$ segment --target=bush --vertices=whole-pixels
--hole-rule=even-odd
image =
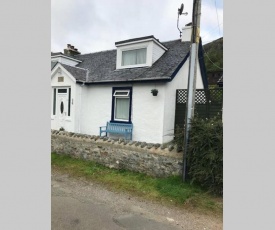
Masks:
[[[195,116],[191,123],[192,128],[191,128],[189,136],[189,143],[187,153],[187,162],[188,176],[192,183],[198,184],[209,191],[216,194],[222,194],[223,188],[223,126],[222,121],[220,117],[216,117],[208,119],[203,119]],[[175,134],[175,141],[178,146],[182,147],[183,145],[184,132],[182,128],[177,128]]]

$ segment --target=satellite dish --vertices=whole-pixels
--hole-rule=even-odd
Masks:
[[[177,27],[180,33],[180,38],[182,33],[178,26],[179,20],[179,16],[182,15],[182,14],[186,16],[187,15],[189,14],[187,12],[183,13],[184,5],[185,4],[181,4],[180,8],[178,10],[178,14]]]
[[[181,6],[178,10],[178,14],[181,15],[183,11],[184,7],[184,4],[181,4]]]

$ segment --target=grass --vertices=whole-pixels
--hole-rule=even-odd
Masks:
[[[97,182],[104,185],[113,190],[126,192],[136,196],[171,205],[174,205],[181,208],[186,208],[191,211],[202,212],[206,214],[213,214],[222,217],[222,198],[212,196],[198,187],[187,183],[182,183],[180,176],[174,176],[166,178],[155,178],[139,173],[131,172],[127,170],[123,170],[111,169],[90,161],[72,158],[70,156],[51,153],[51,159],[52,167],[71,176],[78,177],[83,177],[87,180]]]

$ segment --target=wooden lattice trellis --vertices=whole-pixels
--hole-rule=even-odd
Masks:
[[[218,89],[197,89],[195,93],[195,111],[199,116],[204,118],[208,118],[222,114],[223,92],[223,91],[222,87]],[[185,115],[187,99],[187,90],[185,89],[180,89],[176,91],[176,103],[175,124],[175,128],[177,125],[182,126],[183,126]]]

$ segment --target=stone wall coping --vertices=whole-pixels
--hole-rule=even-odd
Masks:
[[[182,158],[182,152],[177,152],[177,148],[176,145],[170,144],[147,143],[145,142],[131,141],[120,138],[114,139],[114,138],[95,136],[97,135],[90,135],[70,132],[64,131],[55,130],[51,130],[51,135],[54,136],[60,136],[71,139],[92,142],[97,143],[101,145],[112,145],[114,149],[115,148],[122,148],[137,151],[142,153],[149,154],[165,156],[180,159]]]

